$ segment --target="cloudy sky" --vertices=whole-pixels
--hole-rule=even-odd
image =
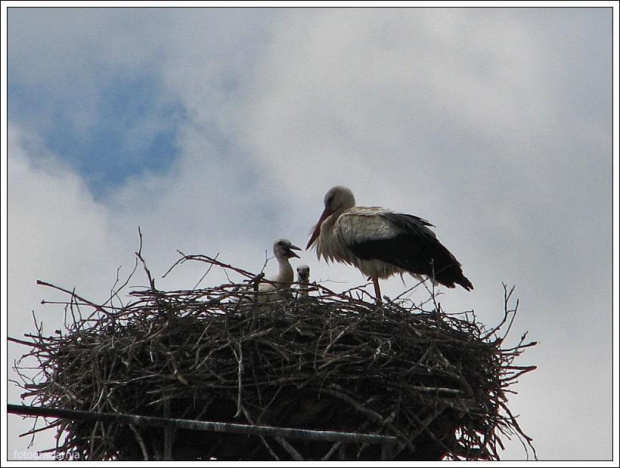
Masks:
[[[12,8],[8,9],[8,335],[18,337],[33,330],[32,310],[50,334],[62,321],[62,308],[39,303],[61,297],[35,283],[38,278],[75,291],[94,301],[106,299],[117,276],[132,271],[140,226],[144,237],[143,254],[160,288],[192,288],[205,271],[186,265],[164,279],[160,277],[183,253],[211,255],[250,271],[261,271],[275,238],[284,237],[305,248],[309,231],[321,213],[323,194],[335,184],[352,188],[360,205],[378,205],[428,218],[441,241],[456,255],[476,289],[471,292],[443,289],[440,301],[448,313],[474,309],[479,320],[490,327],[502,320],[503,282],[514,286],[520,309],[511,334],[515,341],[526,331],[539,345],[525,353],[517,363],[539,367],[519,381],[508,403],[524,431],[532,437],[540,460],[606,460],[612,457],[612,322],[612,10],[608,8],[542,8],[268,9],[160,8],[154,9]],[[312,277],[339,291],[366,282],[354,268],[320,263],[307,251],[301,260],[311,266]],[[28,441],[16,436],[32,425],[12,415],[8,419],[8,454],[27,450]],[[416,283],[412,278],[383,281],[384,293],[393,297]],[[526,455],[518,439],[507,440],[503,459],[523,459]],[[9,369],[25,349],[9,345]],[[8,383],[8,400],[19,403],[20,390]],[[43,448],[53,437],[42,434],[35,440],[34,449]],[[423,301],[426,292],[418,287],[411,299]],[[147,284],[143,275],[135,276],[131,286]],[[223,279],[213,274],[202,284],[216,284]]]

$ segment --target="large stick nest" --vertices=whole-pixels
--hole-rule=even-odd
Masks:
[[[501,348],[517,310],[508,308],[511,291],[505,290],[505,318],[499,326],[485,330],[472,313],[446,314],[429,299],[426,310],[412,304],[388,302],[378,308],[359,288],[339,294],[316,284],[308,297],[297,294],[265,304],[255,301],[255,275],[200,255],[182,259],[199,260],[248,278],[244,285],[239,281],[211,288],[166,292],[157,290],[147,268],[151,287],[131,292],[132,302],[123,306],[97,305],[72,293],[65,306],[66,330],[44,337],[41,332],[26,336],[32,349],[27,356],[37,359],[41,372],[37,379],[24,378],[25,397],[44,407],[105,412],[395,436],[400,441],[389,457],[395,460],[498,459],[503,437],[518,436],[528,453],[534,449],[507,406],[507,390],[519,376],[535,367],[513,365],[513,361],[529,345],[522,336],[516,347]],[[178,430],[166,436],[170,454],[176,459],[261,460],[319,459],[381,460],[381,445],[351,444],[196,431]],[[59,430],[57,451],[83,460],[164,458],[164,428],[60,419],[47,424]]]

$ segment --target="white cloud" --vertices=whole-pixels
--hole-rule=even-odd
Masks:
[[[10,126],[9,131],[9,214],[9,273],[14,280],[9,301],[32,297],[33,278],[50,279],[49,275],[59,275],[79,282],[86,280],[85,273],[91,276],[84,284],[95,285],[103,279],[98,267],[103,264],[114,265],[113,260],[108,257],[115,243],[109,234],[111,219],[106,207],[94,202],[84,182],[54,155],[48,154],[43,156],[37,151],[36,159],[24,148],[36,140],[36,136],[21,133],[19,129]],[[30,294],[17,288],[25,287]],[[111,270],[104,274],[110,276]]]
[[[67,300],[63,295],[36,284],[39,279],[69,289],[76,288],[81,294],[96,301],[105,299],[115,280],[119,259],[123,257],[110,233],[111,218],[106,208],[94,202],[85,185],[65,164],[52,154],[41,154],[46,151],[38,144],[36,135],[26,134],[14,127],[9,127],[8,221],[8,266],[9,284],[8,305],[9,315],[7,335],[18,338],[35,330],[31,312],[36,310],[37,320],[43,324],[45,334],[61,327],[64,317],[62,309],[40,305],[41,300]],[[11,447],[25,450],[29,440],[16,438],[20,433],[31,428],[31,421],[18,421],[11,432]],[[9,366],[27,350],[22,347],[11,343],[8,358]],[[9,385],[9,402],[19,401],[20,390]],[[16,418],[12,415],[10,425]]]
[[[456,173],[449,165],[459,167],[457,154],[442,154],[441,145],[455,134],[487,145],[525,134],[543,119],[544,101],[536,90],[539,80],[536,72],[539,58],[527,29],[516,22],[507,28],[503,18],[490,15],[482,28],[477,17],[463,10],[386,10],[370,13],[358,10],[321,10],[310,15],[297,11],[290,14],[257,70],[248,94],[250,112],[242,106],[238,126],[247,135],[248,145],[276,171],[282,167],[282,161],[294,159],[302,164],[302,172],[286,175],[289,185],[308,185],[321,181],[336,171],[332,177],[359,179],[373,188],[373,174],[381,174],[375,184],[390,182],[384,175],[403,174],[397,181],[416,184],[424,191],[435,177]],[[463,33],[455,40],[446,40],[446,31],[438,16]]]

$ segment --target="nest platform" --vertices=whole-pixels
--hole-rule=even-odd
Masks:
[[[68,291],[71,297],[65,305],[66,329],[51,336],[27,335],[28,341],[17,340],[32,347],[27,356],[36,359],[42,372],[36,380],[24,381],[25,397],[41,407],[108,413],[298,429],[392,436],[393,445],[287,437],[142,426],[98,420],[57,418],[46,423],[59,431],[57,453],[78,453],[81,460],[386,460],[498,460],[503,437],[519,437],[528,451],[533,448],[506,404],[510,386],[533,366],[515,366],[513,360],[534,343],[521,342],[507,350],[501,347],[516,312],[507,306],[511,293],[507,292],[505,318],[496,328],[484,329],[472,313],[446,314],[428,301],[429,310],[402,303],[388,302],[379,307],[360,290],[336,293],[316,284],[307,296],[295,291],[288,297],[261,304],[252,285],[257,276],[234,268],[248,280],[247,284],[232,283],[210,288],[181,291],[160,291],[154,286],[130,292],[131,302],[122,306],[96,305]],[[232,268],[207,257],[195,258],[221,268]]]

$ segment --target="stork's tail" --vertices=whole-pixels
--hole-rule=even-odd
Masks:
[[[474,287],[472,283],[464,276],[462,275],[457,281],[456,279],[456,283],[460,285],[465,289],[469,291],[474,289]]]
[[[475,288],[473,285],[463,274],[459,263],[452,267],[439,272],[435,276],[435,280],[440,283],[450,288],[455,288],[457,284],[461,286],[465,289],[469,291]]]

